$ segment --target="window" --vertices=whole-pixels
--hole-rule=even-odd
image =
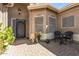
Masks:
[[[56,29],[56,18],[51,16],[50,18],[49,16],[49,32],[54,32]]]
[[[62,27],[74,27],[74,16],[68,16],[70,17],[66,17],[62,18]]]
[[[38,16],[36,17],[35,18],[35,32],[43,32],[43,16]]]

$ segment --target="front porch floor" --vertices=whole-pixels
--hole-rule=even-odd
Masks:
[[[48,44],[44,42],[42,42],[35,44],[31,44],[31,42],[29,40],[25,39],[17,39],[13,45],[11,45],[10,49],[5,53],[2,55],[7,56],[79,56],[79,45],[77,44],[73,44],[75,43],[71,44],[63,45],[59,45],[59,43],[57,42],[52,41]]]

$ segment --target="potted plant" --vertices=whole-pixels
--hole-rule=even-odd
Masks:
[[[6,52],[6,49],[9,45],[13,43],[15,39],[12,28],[13,27],[9,26],[7,27],[2,30],[1,27],[2,24],[0,24],[0,54],[2,54],[5,50]]]
[[[36,35],[38,41],[39,41],[41,36],[41,32],[37,32]]]

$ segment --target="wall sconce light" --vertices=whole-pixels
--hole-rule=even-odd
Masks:
[[[19,14],[18,12],[19,16],[21,13],[21,9],[19,7],[18,9]]]
[[[48,27],[48,25],[46,25],[46,30]]]
[[[45,32],[47,32],[48,26],[47,24],[45,27]]]

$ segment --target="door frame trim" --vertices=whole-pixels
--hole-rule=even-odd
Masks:
[[[11,18],[11,23],[12,29],[14,25],[13,24],[14,19],[16,22],[16,18]],[[16,29],[15,32],[16,33]],[[16,38],[16,34],[15,35]]]
[[[14,25],[13,24],[14,19],[16,21],[17,18],[11,18],[11,23],[12,29]],[[26,22],[24,27],[25,27],[25,34],[24,32],[25,35],[24,39],[25,37],[26,39]],[[15,31],[15,37],[16,35],[16,29]],[[26,19],[22,19],[25,20],[26,21]],[[16,38],[17,38],[17,37],[16,36]]]

